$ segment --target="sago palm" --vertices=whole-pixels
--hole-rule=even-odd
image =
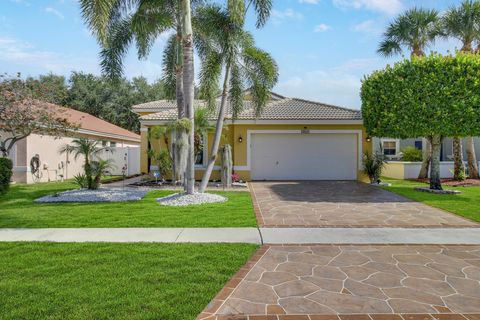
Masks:
[[[402,48],[406,48],[412,56],[421,56],[425,55],[425,49],[434,43],[437,37],[442,34],[442,30],[440,22],[440,17],[438,11],[431,9],[413,8],[400,15],[388,26],[386,31],[383,36],[383,39],[378,48],[377,52],[385,56],[397,55],[402,53]]]
[[[219,105],[214,137],[205,172],[200,186],[199,191],[204,192],[210,178],[217,156],[221,139],[227,106],[230,103],[233,119],[241,112],[244,104],[244,95],[245,89],[249,88],[252,99],[252,104],[258,117],[268,100],[271,90],[277,81],[278,71],[276,63],[269,54],[255,46],[253,38],[250,33],[243,30],[243,22],[233,19],[230,12],[217,6],[209,6],[199,9],[194,20],[197,32],[196,42],[200,58],[202,62],[202,69],[200,73],[201,94],[206,99],[211,110],[216,110],[220,78],[223,73],[223,82],[221,92],[221,100]]]
[[[397,55],[402,53],[403,49],[407,49],[412,57],[419,57],[425,55],[425,50],[435,42],[436,38],[442,35],[442,28],[439,13],[435,10],[417,8],[413,8],[398,16],[388,27],[386,31],[377,51],[381,55],[387,56]],[[426,141],[423,151],[423,157],[421,169],[418,178],[427,178],[431,156],[431,145]]]
[[[475,41],[480,41],[480,1],[464,0],[459,6],[450,8],[443,17],[443,23],[446,36],[455,38],[461,41],[462,45],[461,52],[474,53],[473,45]],[[462,179],[465,169],[463,161],[463,156],[462,145],[459,137],[453,138],[454,158],[455,167],[454,170],[454,178],[458,180]],[[478,165],[475,153],[474,141],[473,137],[466,137],[466,148],[468,163],[470,177],[475,178],[479,177]]]

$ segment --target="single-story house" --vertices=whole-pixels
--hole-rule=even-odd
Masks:
[[[106,153],[105,157],[113,159],[115,166],[115,174],[121,174],[122,169],[127,163],[127,174],[139,173],[139,157],[140,135],[129,131],[86,113],[52,104],[47,104],[52,110],[56,110],[71,123],[77,125],[78,129],[71,132],[68,136],[56,137],[46,135],[32,134],[16,143],[11,151],[9,156],[13,162],[13,181],[20,183],[29,183],[55,181],[72,178],[83,171],[83,158],[75,160],[73,155],[59,153],[60,148],[76,138],[85,138],[101,141],[103,146],[111,147],[113,152]]]
[[[378,152],[381,150],[388,160],[388,163],[385,169],[384,175],[388,177],[403,179],[413,179],[417,178],[421,167],[421,162],[407,162],[402,160],[402,150],[407,147],[414,147],[421,151],[426,145],[426,140],[423,138],[405,139],[383,138],[372,138],[374,152]],[[442,178],[449,178],[453,177],[453,138],[445,138],[442,143],[440,159],[440,173]],[[480,160],[480,137],[474,137],[474,143],[476,156],[477,160]],[[462,138],[463,156],[465,163],[467,162],[466,145],[466,140]]]
[[[230,144],[232,148],[234,171],[244,180],[364,180],[362,173],[362,153],[366,150],[371,150],[371,142],[366,135],[360,110],[355,110],[297,98],[288,98],[272,92],[271,97],[260,117],[256,117],[247,94],[243,111],[233,120],[231,112],[227,112],[224,143]],[[151,168],[147,153],[149,148],[159,149],[165,146],[163,140],[152,143],[148,141],[148,133],[152,126],[161,126],[176,118],[177,109],[174,101],[160,100],[133,106],[133,111],[140,115],[141,129],[141,172],[148,172]],[[203,143],[209,148],[204,148],[203,155],[197,157],[196,171],[196,179],[200,179],[206,165],[207,154],[211,146],[213,132],[204,137]],[[204,101],[195,101],[196,108],[205,107]],[[211,178],[219,179],[218,165]],[[215,119],[215,115],[211,118],[212,124]]]

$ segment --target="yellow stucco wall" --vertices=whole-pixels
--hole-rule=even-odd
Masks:
[[[404,163],[398,162],[388,162],[385,166],[385,167],[383,171],[383,176],[398,179],[404,179],[405,177],[405,168]]]
[[[231,124],[226,126],[221,145],[227,142],[232,146],[232,154],[235,167],[242,166],[247,166],[247,149],[249,145],[248,138],[248,130],[300,130],[304,129],[313,130],[362,130],[362,152],[368,151],[372,152],[372,143],[365,140],[367,136],[363,125],[358,124],[346,125],[320,124],[311,125],[289,124],[280,125],[260,124]],[[147,132],[142,131],[142,172],[147,172],[147,164],[148,160],[146,155],[147,145]],[[250,170],[234,170],[243,180],[250,181]],[[361,172],[362,168],[358,166],[358,180],[365,181],[369,179]],[[165,148],[163,141],[152,143],[152,147],[158,150],[157,148]],[[209,133],[207,140],[208,146],[209,151],[213,140],[213,133]],[[196,179],[201,179],[204,169],[198,168],[196,174]],[[218,170],[214,170],[212,177],[213,181],[219,179],[219,174]],[[220,159],[218,159],[216,164],[220,166]],[[242,137],[242,142],[238,142],[240,137]]]

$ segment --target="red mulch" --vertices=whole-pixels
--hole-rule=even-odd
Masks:
[[[442,185],[449,186],[457,187],[462,186],[480,186],[480,179],[468,179],[461,181],[457,181],[450,178],[442,179],[441,180]],[[427,183],[429,183],[429,179],[417,179],[416,181]]]

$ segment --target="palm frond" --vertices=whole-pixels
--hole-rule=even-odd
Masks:
[[[270,96],[270,91],[278,81],[278,67],[275,61],[271,56],[271,55],[264,51],[255,47],[249,47],[244,50],[243,55],[244,66],[246,69],[246,78],[250,85],[250,92],[252,96],[252,100],[255,111],[257,117],[261,114]]]
[[[222,57],[220,53],[212,52],[202,59],[202,63],[199,77],[200,79],[200,89],[199,93],[201,98],[207,101],[207,105],[209,110],[215,110],[216,106],[216,98],[218,94],[219,90],[219,78],[221,74],[222,66]]]
[[[258,28],[263,27],[266,23],[270,15],[272,8],[272,4],[273,6],[272,0],[249,0],[252,2],[257,17],[256,26]]]
[[[162,67],[163,75],[162,79],[164,83],[164,87],[165,93],[167,98],[172,100],[175,99],[176,93],[176,61],[178,46],[177,40],[177,36],[175,35],[170,36],[164,49],[162,63]]]
[[[232,115],[233,119],[236,119],[239,113],[242,111],[244,103],[244,87],[242,71],[236,63],[230,66],[231,70],[230,81],[229,97],[229,101],[232,111]]]
[[[131,17],[125,19],[119,20],[109,26],[109,29],[102,49],[100,53],[102,72],[110,78],[117,78],[121,76],[123,72],[123,61],[128,51],[128,49],[133,39],[133,33],[131,25],[132,22]]]
[[[98,38],[101,43],[105,42],[108,26],[110,22],[110,14],[114,8],[118,1],[116,0],[80,0],[80,8],[84,19],[89,26],[92,31]]]

